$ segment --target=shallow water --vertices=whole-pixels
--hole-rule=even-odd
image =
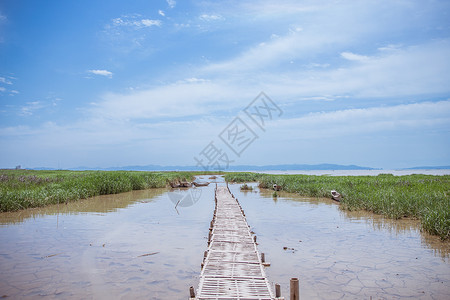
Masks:
[[[420,223],[416,220],[391,220],[365,212],[349,212],[340,210],[338,203],[328,199],[318,199],[304,198],[281,192],[279,197],[274,199],[272,195],[273,191],[249,192],[239,192],[239,186],[231,186],[231,190],[238,198],[246,213],[247,219],[253,230],[258,235],[259,250],[266,253],[266,259],[272,266],[266,269],[270,281],[280,283],[283,295],[288,295],[289,279],[297,276],[300,281],[300,295],[302,299],[371,299],[397,299],[401,298],[424,299],[450,299],[450,242],[441,242],[438,238],[420,232]]]
[[[168,196],[167,189],[154,190],[137,191],[115,195],[103,196],[64,205],[28,210],[17,213],[0,214],[0,296],[5,295],[15,299],[33,299],[38,298],[55,299],[185,299],[190,285],[197,285],[210,220],[214,204],[214,189],[204,190],[196,206],[180,208],[178,214]],[[177,193],[186,195],[188,189]]]
[[[51,299],[187,299],[189,286],[197,286],[200,268],[214,206],[214,184],[194,189],[175,190],[159,189],[104,196],[72,203],[0,215],[0,294],[16,299],[46,298]],[[328,199],[305,198],[283,193],[274,200],[271,191],[240,192],[239,185],[229,185],[245,210],[248,222],[258,237],[259,249],[271,264],[266,270],[270,281],[280,283],[283,295],[287,297],[290,277],[299,277],[301,299],[395,299],[403,298],[426,299],[450,299],[450,244],[420,232],[418,222],[413,220],[392,221],[367,213],[351,213],[340,210],[338,204]]]

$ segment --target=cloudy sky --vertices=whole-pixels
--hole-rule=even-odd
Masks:
[[[231,164],[311,164],[322,163],[353,164],[381,168],[397,168],[427,165],[450,165],[450,2],[434,0],[320,1],[287,0],[185,1],[180,0],[128,1],[47,1],[2,0],[0,6],[0,167],[43,167],[68,168],[80,166],[97,167],[158,164],[163,165],[194,165],[199,162],[208,163],[218,159]],[[244,111],[262,91],[272,100],[256,98],[278,110],[265,109],[263,128]],[[233,152],[233,145],[242,148]]]

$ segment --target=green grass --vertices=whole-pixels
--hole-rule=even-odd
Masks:
[[[177,179],[182,180],[191,180],[194,174],[187,172],[149,172],[127,171],[45,171],[23,170],[0,170],[0,212],[11,211],[73,201],[99,195],[114,194],[135,190],[165,187],[168,181]]]
[[[336,190],[342,195],[341,208],[349,210],[366,210],[395,219],[404,218],[413,218],[420,219],[423,229],[432,234],[439,235],[443,240],[450,239],[450,176],[413,175],[403,176],[395,176],[388,174],[383,174],[376,176],[323,176],[301,175],[275,175],[248,173],[228,173],[225,177],[227,181],[240,182],[259,181],[262,188],[272,188],[273,184],[281,185],[284,191],[295,193],[305,196],[316,197],[330,197],[330,190]]]
[[[244,185],[240,186],[240,190],[246,191],[253,190],[253,187],[248,185],[245,183]]]
[[[321,176],[299,175],[271,175],[243,172],[245,173],[227,173],[225,177],[227,181],[238,182],[246,182],[259,181],[262,188],[272,188],[273,184],[281,185],[285,191],[313,197],[330,197],[330,190],[336,190],[342,195],[341,208],[349,210],[366,210],[392,218],[397,219],[406,217],[420,219],[423,229],[444,239],[450,239],[450,176],[413,175],[405,176],[395,176],[387,174],[376,176]],[[44,171],[22,170],[0,170],[0,212],[11,211],[73,201],[98,195],[113,194],[134,190],[163,187],[171,180],[191,180],[194,175],[206,174],[203,172],[148,172],[126,171]]]

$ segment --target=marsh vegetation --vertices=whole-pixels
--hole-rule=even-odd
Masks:
[[[342,195],[341,208],[348,210],[365,210],[395,219],[406,218],[413,218],[420,219],[423,229],[444,239],[450,239],[450,176],[415,175],[397,176],[389,174],[381,174],[377,176],[333,176],[293,175],[274,175],[251,173],[226,173],[225,180],[232,182],[245,182],[258,181],[261,188],[271,189],[274,184],[281,185],[284,191],[311,197],[330,197],[330,190],[336,190]]]
[[[184,181],[193,179],[193,174],[188,172],[149,172],[127,171],[60,171],[10,170],[0,170],[0,212],[13,211],[34,207],[39,207],[51,204],[64,203],[94,196],[120,193],[135,190],[165,187],[169,181],[179,180]]]

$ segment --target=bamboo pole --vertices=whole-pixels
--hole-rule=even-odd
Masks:
[[[276,283],[275,286],[275,296],[276,298],[280,298],[281,296],[281,291],[280,284]]]
[[[299,300],[299,282],[298,278],[291,278],[290,283],[290,300]]]
[[[193,286],[191,286],[190,289],[190,297],[191,299],[195,299],[195,291]]]

